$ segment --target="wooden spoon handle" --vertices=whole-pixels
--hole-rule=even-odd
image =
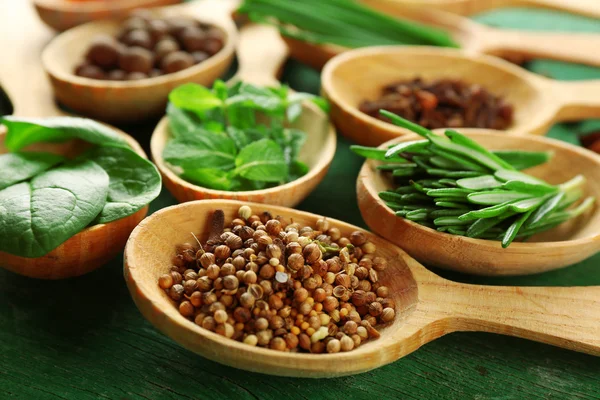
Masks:
[[[600,53],[596,49],[600,49],[600,34],[574,33],[530,32],[526,31],[486,28],[481,30],[477,38],[476,50],[487,54],[516,56],[528,59],[535,58],[544,58],[600,66]]]
[[[552,9],[583,15],[596,18],[600,18],[600,3],[596,0],[574,0],[570,1],[560,0],[504,0],[507,6],[528,6]],[[479,0],[470,0],[474,2]]]
[[[452,287],[452,293],[447,293],[443,300],[450,309],[450,313],[456,318],[452,327],[459,331],[483,331],[520,337],[594,355],[600,355],[600,287],[502,287],[471,285],[457,285]]]
[[[233,80],[240,80],[261,86],[279,86],[280,84],[277,78],[288,56],[288,50],[286,44],[281,38],[277,29],[271,26],[254,24],[243,26],[239,33],[239,39],[237,51],[238,65],[238,71]]]
[[[549,97],[559,104],[560,109],[556,117],[556,121],[572,121],[600,117],[600,80],[574,81],[556,81],[552,82],[552,95]]]

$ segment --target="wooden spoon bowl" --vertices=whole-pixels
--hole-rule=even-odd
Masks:
[[[39,16],[42,21],[51,27],[59,31],[63,31],[81,24],[100,19],[104,19],[124,17],[130,12],[138,8],[147,8],[172,5],[180,3],[183,0],[75,0],[33,0],[33,3]]]
[[[386,46],[352,50],[339,55],[328,62],[322,72],[322,92],[331,103],[331,118],[342,134],[359,144],[375,146],[404,134],[409,131],[360,112],[358,106],[364,100],[374,100],[379,98],[383,87],[394,82],[419,77],[429,81],[444,78],[459,79],[469,83],[478,84],[492,93],[502,97],[514,107],[514,121],[507,134],[544,134],[554,122],[596,117],[600,116],[600,98],[597,94],[600,89],[600,81],[560,82],[530,73],[519,67],[495,57],[472,54],[459,50],[429,47]]]
[[[211,214],[218,209],[224,210],[226,222],[235,217],[242,202],[223,200],[206,200],[186,203],[162,209],[144,220],[133,232],[125,248],[124,273],[126,282],[133,299],[143,316],[162,332],[189,350],[220,363],[251,371],[283,376],[306,377],[333,377],[361,373],[392,362],[410,353],[426,343],[452,331],[476,330],[514,335],[600,356],[600,339],[596,333],[600,322],[600,288],[520,288],[465,285],[447,281],[430,272],[395,245],[367,232],[368,239],[377,246],[377,254],[388,258],[388,268],[380,274],[380,279],[389,289],[396,306],[396,318],[392,323],[380,329],[381,337],[367,342],[350,352],[330,354],[311,354],[283,352],[247,345],[224,337],[200,327],[181,315],[173,302],[157,284],[159,276],[169,271],[176,245],[192,240],[191,231],[201,240],[207,240]],[[268,211],[300,223],[314,226],[319,216],[286,208],[257,204],[249,204],[255,212]],[[360,229],[340,221],[327,219],[345,235]]]
[[[165,162],[162,157],[163,150],[171,136],[168,117],[164,117],[157,126],[151,138],[151,151],[152,157],[163,177],[163,182],[167,188],[179,202],[195,200],[222,198],[271,204],[292,207],[298,204],[312,192],[325,176],[335,154],[336,146],[336,133],[326,114],[314,104],[306,102],[303,106],[302,114],[291,126],[307,133],[307,139],[300,152],[299,159],[309,167],[309,172],[297,180],[268,189],[236,192],[210,189],[192,184],[179,177]],[[257,85],[276,86],[280,85],[276,77],[287,57],[287,51],[276,30],[272,27],[260,25],[250,25],[242,28],[237,52],[239,65],[238,72],[232,81],[240,80]]]
[[[86,52],[93,37],[99,34],[108,34],[115,37],[118,32],[120,24],[119,20],[98,21],[82,25],[61,34],[52,40],[42,54],[42,62],[50,80],[56,99],[61,103],[80,114],[104,121],[117,123],[134,122],[158,116],[164,113],[169,93],[172,89],[184,83],[191,82],[208,85],[224,74],[232,62],[237,38],[237,33],[234,23],[223,13],[208,14],[204,5],[190,5],[164,8],[155,11],[157,15],[167,17],[182,16],[191,17],[214,26],[221,30],[225,36],[224,46],[219,52],[203,62],[181,71],[152,78],[132,81],[118,81],[98,80],[74,75],[75,66],[84,60]]]
[[[600,209],[596,204],[592,211],[546,232],[534,236],[527,242],[515,242],[503,250],[499,241],[476,239],[440,232],[399,217],[379,198],[378,193],[393,187],[389,176],[376,169],[377,162],[369,159],[362,167],[357,182],[358,204],[365,222],[376,233],[405,249],[409,254],[425,264],[470,274],[492,276],[533,274],[556,269],[577,263],[600,251]],[[590,151],[557,140],[531,136],[508,136],[493,130],[465,129],[461,131],[485,147],[494,150],[506,149],[530,151],[552,151],[554,155],[548,163],[531,168],[527,172],[552,184],[562,183],[581,173],[587,180],[584,196],[593,196],[600,200],[600,156]],[[391,144],[421,138],[413,134],[382,144],[381,149]]]
[[[600,35],[588,33],[536,32],[521,30],[499,29],[483,25],[464,17],[439,10],[431,6],[415,7],[412,0],[408,2],[373,0],[360,0],[364,4],[390,16],[407,19],[443,29],[448,32],[463,49],[471,53],[494,55],[517,60],[525,60],[535,58],[551,59],[600,66],[600,53],[593,50],[600,47]],[[289,38],[284,38],[290,47],[291,56],[318,69],[322,68],[326,61],[336,55],[349,49],[341,46],[319,45],[304,42]],[[477,0],[477,3],[489,3],[483,0]],[[568,3],[560,0],[554,0],[558,3]]]
[[[0,251],[0,266],[13,272],[30,277],[42,279],[61,279],[83,275],[96,269],[121,253],[132,230],[147,215],[148,205],[131,215],[105,224],[93,225],[81,231],[44,256],[35,258],[29,258],[17,256]],[[79,140],[71,140],[63,143],[39,143],[26,147],[23,151],[43,151],[73,157],[90,147],[89,143]],[[136,152],[145,158],[147,157],[139,144],[130,136],[121,131],[114,129],[122,135]],[[9,152],[4,145],[6,131],[3,125],[0,129],[0,155]]]

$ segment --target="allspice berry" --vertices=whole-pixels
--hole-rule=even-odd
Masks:
[[[93,38],[86,56],[89,61],[99,67],[107,69],[116,67],[118,63],[120,51],[119,43],[113,38],[107,35],[99,35]]]
[[[122,42],[129,46],[136,46],[151,50],[153,45],[153,41],[151,35],[147,30],[143,29],[134,29],[126,34],[123,38]]]
[[[176,51],[168,54],[162,59],[161,63],[161,67],[165,73],[172,73],[177,72],[190,67],[194,64],[194,60],[192,56],[188,53],[180,51]]]
[[[153,63],[153,57],[150,51],[141,47],[131,47],[124,50],[119,57],[119,65],[121,69],[127,72],[137,72],[148,73],[152,69]]]

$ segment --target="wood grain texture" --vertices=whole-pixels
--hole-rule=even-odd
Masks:
[[[389,176],[376,169],[377,161],[369,160],[363,165],[357,181],[358,204],[363,218],[371,230],[403,248],[412,256],[426,264],[470,274],[495,276],[508,275],[528,275],[560,268],[577,263],[600,251],[600,208],[596,205],[593,210],[552,230],[534,236],[527,242],[515,242],[503,250],[499,241],[475,239],[439,232],[403,218],[396,217],[394,212],[379,198],[378,193],[393,187]],[[550,162],[526,171],[552,184],[564,183],[581,173],[587,179],[584,196],[600,197],[600,156],[590,151],[559,141],[541,137],[521,136],[509,136],[489,130],[460,130],[488,149],[514,149],[536,151],[550,151],[554,154]],[[422,137],[413,134],[382,144],[380,148],[387,148],[389,144],[410,140],[417,140]]]
[[[387,7],[393,7],[396,5],[406,5],[428,9],[432,8],[466,16],[498,8],[513,7],[527,7],[542,8],[561,11],[593,17],[600,18],[600,4],[594,0],[573,0],[569,1],[561,0],[376,0],[382,3],[385,3]]]
[[[361,0],[362,3],[389,15],[412,20],[443,29],[450,33],[463,50],[473,53],[495,55],[505,57],[518,57],[525,60],[539,58],[567,61],[600,66],[600,54],[590,50],[600,47],[600,39],[597,35],[580,33],[530,32],[526,30],[519,30],[499,29],[485,26],[463,17],[428,7],[414,7],[401,3],[378,0]],[[319,69],[331,57],[347,49],[339,46],[319,45],[299,42],[295,40],[288,40],[291,56],[296,59]]]
[[[51,27],[59,31],[63,31],[81,24],[100,19],[120,18],[127,16],[128,13],[137,8],[150,8],[171,5],[181,3],[182,0],[120,0],[116,1],[106,0],[95,1],[83,0],[31,0],[41,20]]]
[[[35,258],[29,258],[12,255],[4,252],[0,252],[0,266],[14,272],[30,277],[42,279],[61,279],[83,275],[103,265],[121,252],[131,232],[140,221],[147,215],[148,205],[133,214],[110,223],[93,225],[81,231],[44,256]],[[72,140],[61,144],[41,143],[28,146],[24,150],[43,151],[73,157],[90,147],[88,143],[78,140]],[[121,131],[117,130],[137,153],[146,158],[145,153],[135,139]],[[9,152],[4,145],[6,133],[3,125],[0,129],[0,155]]]
[[[600,117],[600,99],[596,94],[600,88],[600,80],[581,82],[558,82],[529,72],[515,65],[495,57],[473,54],[460,50],[426,47],[384,46],[356,49],[340,54],[328,62],[322,72],[322,93],[330,101],[332,120],[341,133],[359,144],[374,146],[407,133],[406,129],[395,126],[359,111],[358,106],[363,100],[374,100],[380,97],[382,88],[396,81],[409,80],[420,77],[427,81],[438,79],[457,79],[481,85],[492,93],[503,98],[514,107],[514,121],[506,133],[512,135],[536,134],[543,136],[555,122],[595,117]],[[356,71],[361,71],[360,79],[356,79]]]
[[[245,202],[222,200],[190,202],[161,210],[145,220],[133,231],[125,249],[124,268],[125,279],[135,303],[146,318],[158,329],[191,351],[218,362],[255,372],[260,372],[272,375],[302,377],[336,377],[364,372],[392,362],[416,350],[424,344],[453,331],[473,330],[504,334],[527,338],[595,355],[600,355],[600,334],[596,331],[600,324],[600,287],[580,288],[531,288],[470,286],[447,281],[433,274],[399,248],[367,232],[367,238],[377,246],[377,255],[388,259],[390,265],[379,277],[389,289],[396,304],[397,318],[390,324],[380,329],[381,337],[370,341],[350,352],[323,355],[278,352],[237,342],[204,329],[183,317],[165,293],[157,284],[158,277],[169,270],[176,245],[190,240],[191,232],[202,241],[209,236],[211,214],[218,209],[224,210],[226,221],[231,221]],[[256,213],[264,210],[305,225],[314,226],[319,216],[290,209],[247,202]],[[340,229],[342,235],[348,237],[357,227],[332,219],[329,224]]]
[[[192,82],[209,86],[227,70],[232,62],[237,41],[237,31],[228,14],[232,2],[226,1],[220,3],[213,0],[206,0],[198,2],[162,8],[155,11],[156,15],[165,16],[182,16],[191,17],[218,27],[225,36],[224,46],[219,52],[203,62],[178,72],[147,79],[132,81],[110,81],[87,78],[74,75],[74,69],[84,58],[90,42],[97,34],[117,35],[120,24],[118,20],[98,21],[79,26],[61,34],[52,40],[42,54],[42,62],[49,76],[54,93],[58,101],[78,113],[93,118],[114,123],[134,122],[163,115],[170,91],[181,84]]]
[[[289,126],[306,132],[307,138],[297,158],[309,167],[309,172],[298,179],[269,189],[236,192],[210,189],[198,186],[182,179],[166,164],[162,157],[163,150],[171,136],[168,117],[164,117],[157,126],[151,138],[151,150],[152,158],[163,177],[164,184],[179,202],[195,200],[223,198],[293,207],[306,198],[324,178],[335,154],[336,142],[336,133],[326,114],[313,103],[304,102],[301,116]],[[266,85],[275,86],[280,84],[276,77],[287,57],[287,51],[277,32],[273,27],[258,25],[249,25],[241,29],[239,46],[237,50],[239,69],[231,81],[240,80],[257,85]]]

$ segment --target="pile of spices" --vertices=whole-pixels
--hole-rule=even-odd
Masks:
[[[379,275],[387,266],[387,259],[376,256],[377,248],[362,231],[354,231],[346,238],[337,227],[331,227],[327,219],[319,219],[314,227],[285,222],[281,217],[273,218],[268,211],[256,216],[248,206],[241,206],[237,217],[224,229],[224,213],[220,210],[214,211],[211,235],[201,248],[188,242],[178,246],[171,271],[159,278],[158,284],[177,305],[181,314],[203,328],[252,346],[259,346],[281,351],[321,353],[333,353],[352,350],[369,339],[379,338],[380,334],[374,326],[392,322],[395,317],[395,302],[389,297],[389,289],[379,281]]]
[[[75,75],[93,79],[122,81],[143,79],[176,72],[203,62],[223,48],[224,34],[219,28],[187,18],[155,18],[150,11],[141,9],[135,11],[123,24],[117,38],[107,35],[98,35],[94,37],[87,52],[85,60],[75,68]]]
[[[360,111],[387,122],[391,121],[380,114],[379,110],[384,109],[429,129],[467,127],[483,128],[503,130],[508,128],[513,122],[513,107],[501,98],[492,94],[481,86],[451,79],[441,79],[430,82],[426,82],[419,78],[411,80],[397,82],[384,87],[380,98],[372,101],[366,100],[361,103],[359,107]]]

